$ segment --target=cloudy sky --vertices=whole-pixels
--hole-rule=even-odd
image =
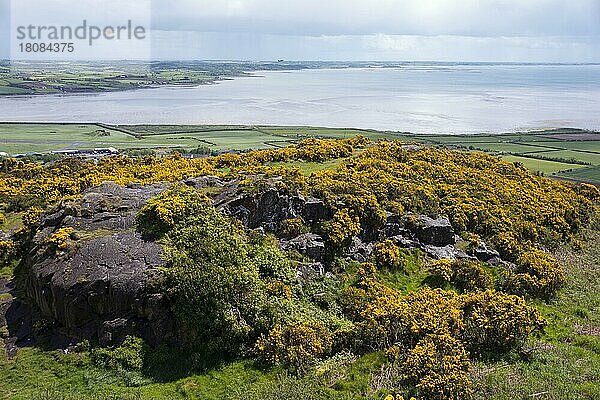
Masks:
[[[548,62],[600,62],[600,0],[153,0],[151,5],[152,27],[152,53],[154,59],[232,59],[261,60],[281,59],[292,60],[416,60]],[[0,25],[6,26],[9,0],[0,0]],[[69,3],[64,0],[40,0],[40,8],[52,14],[53,3]],[[0,52],[6,52],[7,32],[0,33]]]

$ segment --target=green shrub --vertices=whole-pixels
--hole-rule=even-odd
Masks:
[[[278,232],[281,237],[292,239],[302,234],[309,232],[309,230],[304,223],[301,217],[294,218],[288,219],[281,221]]]
[[[212,207],[203,206],[183,223],[179,224],[166,236],[165,252],[169,266],[163,270],[167,292],[174,301],[174,310],[181,327],[181,335],[188,344],[202,343],[206,350],[237,353],[262,333],[268,330],[270,318],[267,307],[267,283],[275,281],[289,282],[294,273],[291,264],[277,248],[272,240],[247,237],[243,228],[237,221],[224,216]]]
[[[143,340],[139,338],[131,336],[127,336],[121,345],[112,349],[108,348],[95,348],[91,350],[91,357],[92,363],[98,366],[111,369],[138,370],[142,370],[145,355],[147,347]]]

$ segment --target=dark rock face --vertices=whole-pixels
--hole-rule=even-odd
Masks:
[[[301,209],[301,198],[298,196],[292,197],[281,193],[275,189],[269,189],[261,193],[253,195],[241,195],[229,202],[226,207],[231,215],[237,218],[247,227],[251,229],[262,227],[269,232],[275,232],[278,228],[281,221],[299,216],[299,209]]]
[[[424,244],[438,247],[442,247],[455,244],[455,233],[448,219],[442,217],[435,219],[425,216],[420,216],[412,230],[418,239]]]
[[[313,198],[307,199],[300,195],[290,195],[282,192],[275,188],[271,188],[256,194],[242,194],[229,199],[220,199],[216,204],[218,208],[223,210],[232,216],[238,219],[249,229],[255,229],[261,227],[267,232],[276,232],[281,222],[287,219],[302,217],[305,222],[310,224],[323,220],[330,219],[333,215],[330,209],[320,200]]]
[[[478,259],[484,262],[487,262],[491,260],[496,258],[500,258],[500,257],[499,253],[495,250],[491,249],[490,250],[484,242],[480,242],[478,247],[473,251],[473,255]]]
[[[81,199],[44,218],[41,227],[33,241],[33,247],[27,261],[29,266],[25,289],[28,296],[37,306],[43,314],[59,322],[63,327],[81,337],[100,340],[102,344],[119,342],[125,335],[135,333],[151,343],[167,341],[173,337],[173,321],[167,300],[152,290],[151,281],[157,275],[156,268],[164,264],[161,258],[161,247],[157,243],[145,241],[134,229],[134,219],[137,212],[148,199],[166,189],[165,185],[124,188],[112,183],[107,183],[86,192]],[[73,228],[73,244],[67,251],[52,253],[45,244],[46,239],[60,228]]]

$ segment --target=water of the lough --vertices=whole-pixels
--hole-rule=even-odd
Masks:
[[[283,125],[345,127],[425,133],[462,133],[501,132],[566,127],[600,130],[600,65],[476,65],[420,64],[394,68],[332,69],[303,70],[288,72],[258,72],[252,76],[195,87],[165,87],[87,95],[58,95],[0,98],[0,121],[36,121],[53,122],[78,121],[123,124],[208,124]]]

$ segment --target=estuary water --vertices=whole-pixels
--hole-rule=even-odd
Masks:
[[[249,124],[345,127],[425,133],[458,133],[503,132],[563,127],[570,127],[600,130],[600,65],[463,65],[419,64],[393,68],[316,69],[285,72],[258,72],[250,76],[197,87],[162,87],[129,91],[86,95],[55,95],[0,98],[0,121],[73,122],[100,122],[116,124]]]

